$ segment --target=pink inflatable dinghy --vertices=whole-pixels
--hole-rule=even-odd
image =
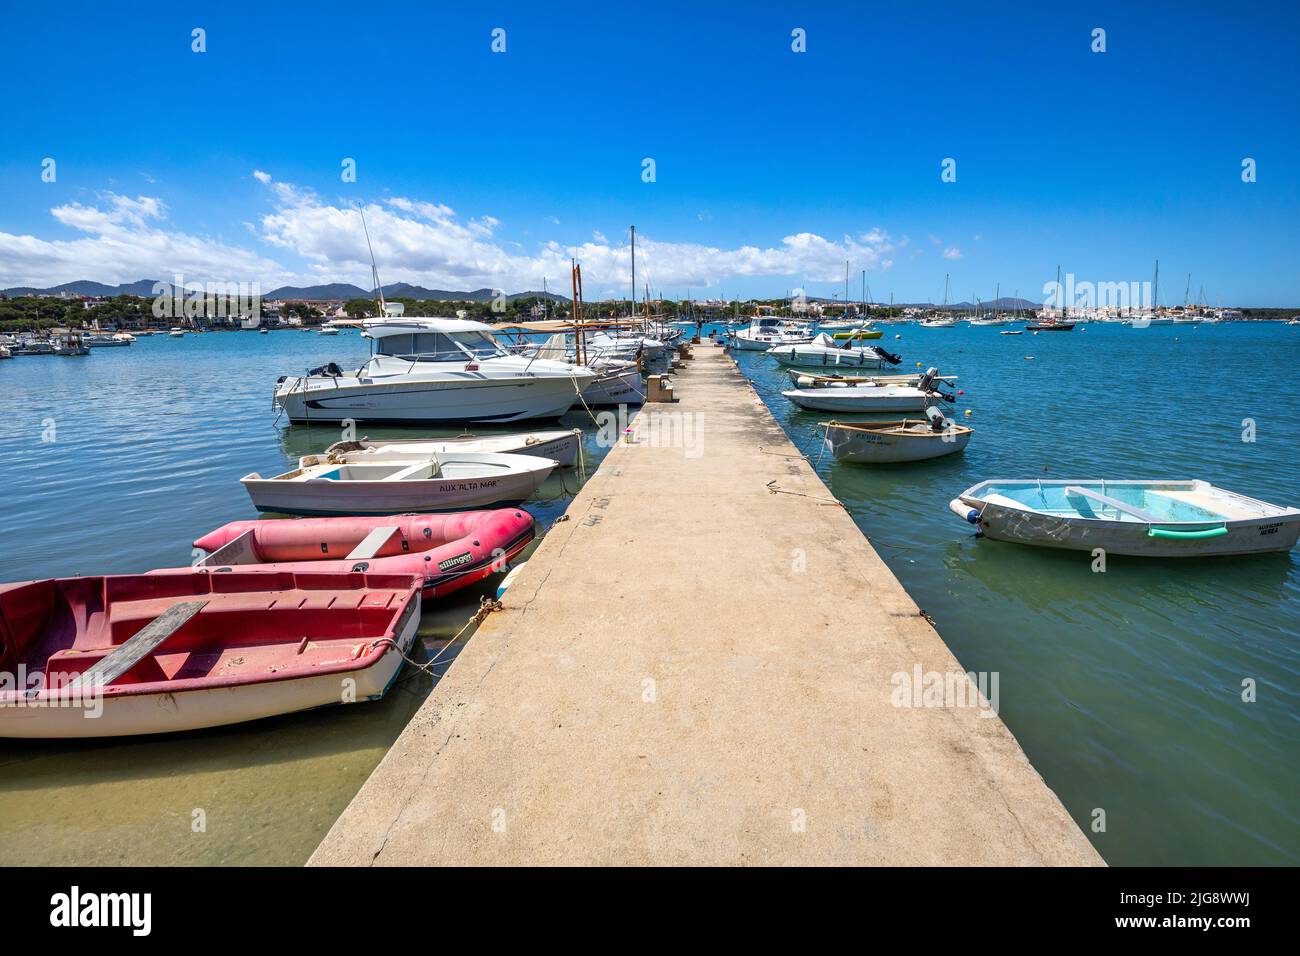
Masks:
[[[535,537],[533,516],[517,508],[443,514],[250,520],[231,522],[195,540],[194,547],[209,553],[191,568],[173,570],[241,571],[360,572],[421,576],[424,599],[443,596],[500,571]]]

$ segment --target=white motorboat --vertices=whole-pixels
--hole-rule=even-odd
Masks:
[[[929,328],[948,328],[955,327],[958,323],[958,319],[954,317],[932,317],[924,320],[919,323],[920,327]]]
[[[173,328],[169,330],[169,336],[179,338],[184,337],[186,333],[186,330],[179,328]]]
[[[590,406],[642,404],[645,400],[646,390],[642,374],[634,364],[621,367],[608,367],[601,369],[593,369],[597,374],[596,380],[582,389],[581,398],[583,404]]]
[[[930,406],[927,410],[927,421],[913,420],[853,423],[823,422],[825,447],[837,461],[864,464],[877,464],[911,462],[930,459],[960,452],[966,448],[974,429],[947,420],[939,409]]]
[[[553,460],[566,468],[575,464],[581,439],[581,429],[568,429],[493,435],[462,435],[449,438],[388,440],[363,438],[358,440],[334,442],[320,455],[303,456],[299,461],[300,468],[332,461],[362,462],[367,461],[426,460],[453,452],[505,454],[524,454]]]
[[[254,472],[240,480],[258,511],[309,516],[348,515],[379,515],[470,510],[492,506],[517,506],[534,493],[558,465],[556,461],[529,455],[452,452],[418,460],[375,461],[317,464],[266,479]]]
[[[1300,511],[1246,497],[1199,480],[1167,481],[1049,480],[995,480],[973,485],[950,503],[950,511],[977,527],[980,534],[989,538],[1060,549],[1083,550],[1103,549],[1108,554],[1159,557],[1234,555],[1291,550],[1300,536]]]
[[[581,403],[587,406],[633,404],[644,403],[646,391],[641,371],[635,360],[635,351],[631,353],[634,358],[616,358],[592,345],[585,334],[583,348],[586,359],[585,366],[597,375],[596,379],[581,390]],[[560,362],[577,363],[577,345],[564,334],[555,334],[539,344],[528,345],[521,348],[519,354]]]
[[[936,370],[931,367],[916,386],[890,384],[882,385],[871,382],[857,383],[834,381],[814,381],[811,386],[782,391],[783,396],[803,409],[836,412],[903,412],[922,411],[941,400],[951,401],[952,397],[937,391],[939,380]]]
[[[132,337],[122,334],[98,331],[83,333],[82,340],[85,345],[92,348],[103,347],[126,347],[132,344]]]
[[[768,353],[784,367],[851,369],[881,369],[887,363],[896,365],[900,361],[898,357],[876,346],[856,346],[850,341],[839,344],[824,332],[805,344],[782,345],[771,348]]]
[[[795,325],[791,322],[773,317],[756,317],[749,326],[732,331],[730,339],[731,347],[738,350],[759,351],[766,351],[779,346],[807,343],[813,341],[813,334],[805,327]]]
[[[325,336],[334,336],[338,335],[340,331],[337,327],[324,325],[317,330],[318,334]]]
[[[364,326],[363,335],[373,341],[374,355],[356,371],[345,372],[332,362],[301,376],[283,376],[277,383],[272,403],[294,422],[365,422],[440,425],[517,421],[560,417],[578,400],[579,393],[596,379],[596,373],[581,366],[507,353],[493,338],[487,325],[467,320],[443,318],[386,319]]]

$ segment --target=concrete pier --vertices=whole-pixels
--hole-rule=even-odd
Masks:
[[[648,406],[634,421],[636,440],[613,449],[513,583],[502,610],[489,616],[313,855],[314,865],[598,864],[1101,864],[1100,858],[998,717],[975,706],[900,706],[899,675],[960,673],[960,664],[721,349],[704,345],[676,380],[676,404]]]

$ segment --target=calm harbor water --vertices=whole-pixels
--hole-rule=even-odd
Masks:
[[[763,354],[740,353],[740,366],[968,669],[999,672],[1001,713],[1036,767],[1111,864],[1298,863],[1300,562],[1294,554],[1188,563],[1111,558],[1103,575],[1091,572],[1091,557],[979,540],[946,509],[949,498],[980,479],[1003,477],[1198,477],[1278,503],[1300,503],[1300,444],[1292,427],[1300,401],[1286,375],[1300,365],[1300,330],[1276,324],[1149,328],[1095,325],[1067,334],[999,336],[997,328],[890,328],[882,346],[959,377],[958,417],[969,407],[976,434],[963,457],[870,470],[819,457],[820,414],[796,411],[779,395],[789,379]],[[193,538],[227,521],[255,516],[237,480],[251,470],[270,474],[339,437],[332,429],[277,426],[269,405],[274,378],[329,360],[355,367],[368,351],[359,336],[277,332],[154,337],[78,359],[28,357],[0,363],[0,482],[5,492],[0,581],[96,572],[133,572],[188,563]],[[0,740],[0,863],[299,863],[304,861],[428,692],[432,680],[411,669],[384,702],[178,736],[83,743]],[[422,648],[436,651],[471,615],[485,586],[430,608],[422,623]],[[543,530],[566,506],[579,480],[569,471],[528,506]],[[587,429],[587,462],[593,468],[601,453],[586,415],[570,413],[564,424]],[[1259,686],[1257,703],[1241,702],[1241,683],[1249,677]],[[1256,421],[1256,442],[1241,441],[1246,418]],[[1105,810],[1105,833],[1090,829],[1095,809]],[[194,810],[204,810],[207,832],[193,832]]]
[[[1300,329],[1280,324],[1233,324],[1139,328],[1093,324],[1072,332],[1000,336],[997,328],[889,328],[880,344],[904,357],[903,370],[922,363],[959,376],[954,416],[977,430],[964,454],[925,463],[869,468],[820,459],[821,422],[833,416],[799,410],[781,396],[789,377],[762,353],[740,353],[740,364],[797,446],[810,459],[968,671],[1000,673],[1000,712],[1036,767],[1110,864],[1295,864],[1300,861],[1300,564],[1296,553],[1188,562],[1110,557],[1104,573],[1093,573],[1091,555],[981,540],[946,508],[951,497],[980,480],[998,478],[1200,478],[1273,503],[1300,505],[1300,398],[1288,377],[1300,364]],[[1242,680],[1256,681],[1258,702],[1242,703]],[[1242,442],[1244,419],[1256,421],[1256,442]],[[1105,833],[1091,830],[1097,808],[1105,812]]]

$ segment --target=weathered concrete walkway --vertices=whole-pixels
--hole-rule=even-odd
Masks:
[[[1000,720],[968,707],[895,707],[893,674],[961,670],[951,653],[721,350],[705,345],[677,380],[678,404],[650,407],[637,421],[639,442],[614,448],[507,592],[506,609],[489,617],[314,854],[312,864],[1098,864],[1101,860]],[[702,448],[650,447],[649,416],[703,416]]]

